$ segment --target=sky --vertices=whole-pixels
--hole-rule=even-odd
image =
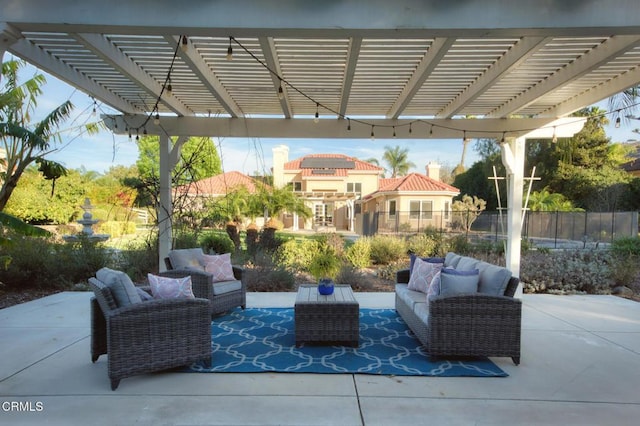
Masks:
[[[424,173],[426,164],[433,161],[452,169],[460,162],[462,153],[462,139],[436,140],[392,139],[325,139],[223,138],[213,138],[220,154],[224,171],[239,171],[246,174],[268,174],[272,165],[272,147],[282,144],[289,146],[289,161],[313,153],[332,153],[343,154],[364,160],[375,158],[384,166],[381,160],[386,146],[407,148],[410,161],[416,165],[410,171]],[[94,135],[79,135],[76,129],[62,135],[62,149],[46,157],[51,160],[57,161],[71,169],[83,169],[104,173],[114,166],[120,165],[129,166],[135,164],[138,154],[135,138],[130,140],[127,135],[115,135],[106,129]],[[84,123],[98,121],[101,113],[113,114],[118,112],[104,105],[93,101],[89,96],[45,72],[47,82],[39,99],[36,119],[40,119],[65,101],[70,100],[74,106],[72,117],[60,128],[73,129]],[[632,130],[640,127],[640,121],[624,120],[618,129],[613,125],[614,119],[610,119],[611,123],[605,130],[614,143],[640,139],[639,135]],[[468,147],[464,163],[467,168],[480,159],[471,142]],[[29,66],[23,74],[26,78],[37,69]],[[596,105],[607,110],[606,100]],[[91,114],[96,105],[96,114]]]

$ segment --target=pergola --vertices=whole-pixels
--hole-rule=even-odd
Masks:
[[[39,0],[0,0],[0,48],[24,59],[114,108],[121,113],[103,118],[111,131],[160,134],[161,154],[160,258],[171,248],[171,224],[170,173],[183,140],[190,136],[304,138],[391,138],[394,133],[403,138],[428,139],[496,138],[501,143],[503,160],[509,175],[507,265],[517,277],[519,270],[525,139],[573,136],[584,123],[567,115],[640,83],[640,12],[636,0],[456,1],[447,0],[291,1],[169,1],[163,0],[127,2]],[[173,147],[170,136],[180,137]]]

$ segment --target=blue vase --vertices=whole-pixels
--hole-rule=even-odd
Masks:
[[[327,278],[319,280],[318,286],[318,290],[321,295],[329,295],[333,294],[334,290],[334,284],[332,280],[330,279],[325,279]]]

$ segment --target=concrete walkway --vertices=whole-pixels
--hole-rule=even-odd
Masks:
[[[123,379],[115,393],[110,390],[105,356],[92,365],[90,358],[89,316],[89,293],[65,292],[0,311],[0,425],[38,424],[72,425],[347,425],[638,425],[640,416],[640,304],[612,296],[574,296],[524,295],[521,366],[514,366],[510,359],[492,359],[510,375],[506,378],[449,378],[352,375],[274,374],[214,374],[160,373]],[[250,293],[247,304],[252,307],[291,307],[295,299],[295,293]],[[393,307],[393,293],[356,293],[362,307]]]

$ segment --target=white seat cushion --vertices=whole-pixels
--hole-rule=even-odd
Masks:
[[[235,280],[231,281],[225,281],[217,282],[213,283],[213,295],[219,295],[234,291],[240,290],[242,288],[242,284],[240,280]]]

